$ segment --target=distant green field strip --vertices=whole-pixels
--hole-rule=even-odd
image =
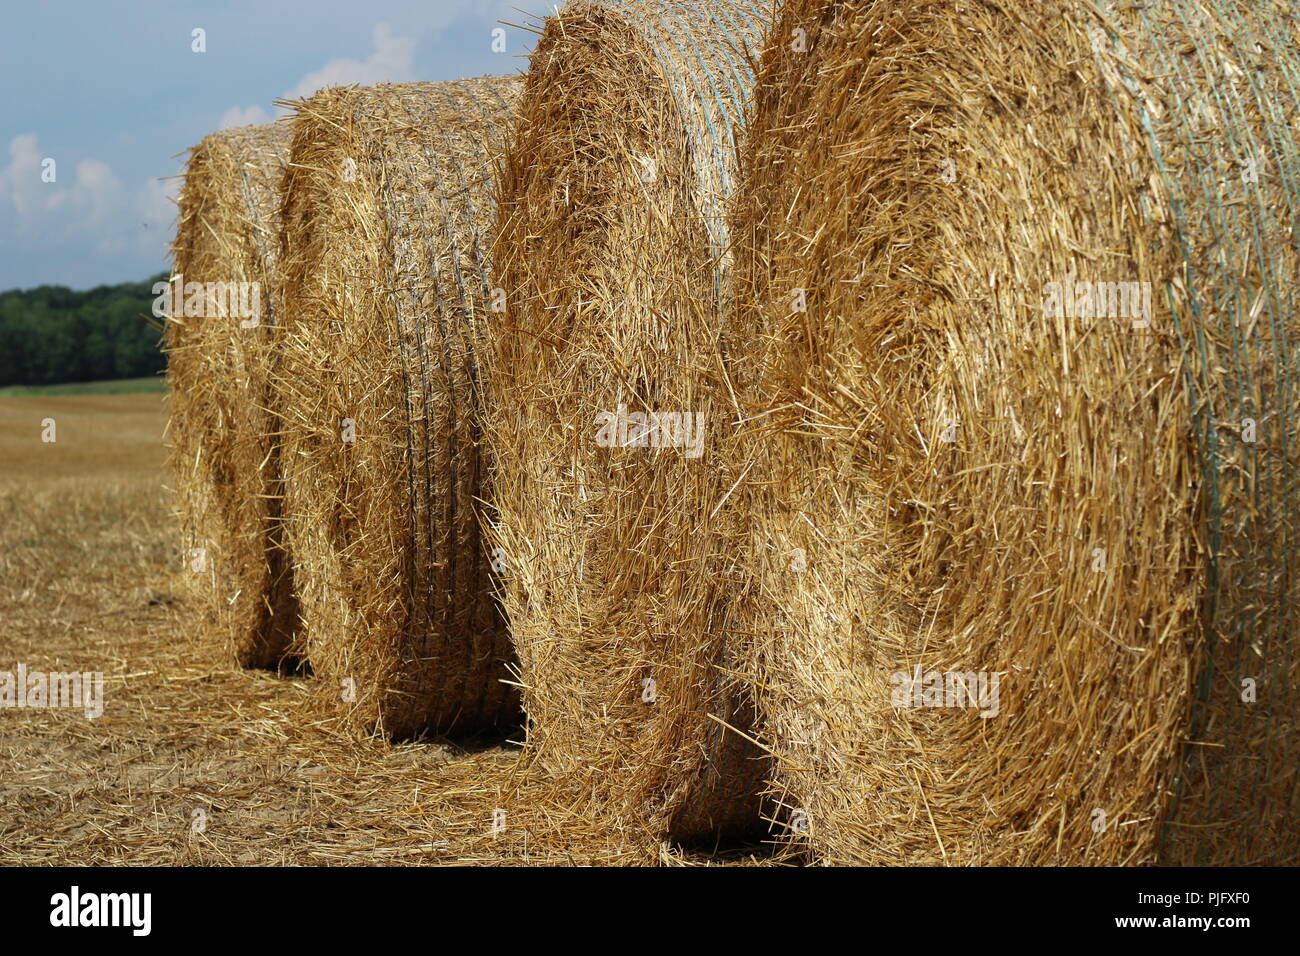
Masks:
[[[166,391],[165,379],[159,376],[81,383],[70,383],[41,386],[12,386],[0,387],[0,397],[103,395],[156,393],[160,394]]]

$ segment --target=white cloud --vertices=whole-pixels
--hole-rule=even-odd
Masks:
[[[81,227],[99,229],[119,222],[124,204],[130,204],[132,198],[106,163],[92,159],[86,159],[77,164],[75,185],[70,192],[72,209],[81,212]]]
[[[94,254],[109,255],[131,250],[154,251],[172,223],[178,181],[150,179],[136,186],[125,186],[107,163],[91,158],[60,163],[56,155],[56,180],[50,184],[41,180],[43,153],[34,132],[15,135],[8,145],[9,163],[0,167],[0,206],[11,203],[17,216],[0,218],[0,237],[11,239],[39,238],[43,244],[81,237],[95,239]]]
[[[416,39],[394,36],[390,24],[381,21],[372,27],[373,52],[364,60],[344,57],[330,60],[322,68],[304,76],[294,88],[284,94],[282,99],[291,100],[306,98],[324,87],[356,84],[367,85],[384,82],[408,82],[414,79],[414,57],[417,44]],[[217,128],[222,129],[270,122],[272,118],[262,107],[255,105],[246,107],[232,106],[222,114]],[[290,111],[281,107],[281,116]]]
[[[261,106],[254,105],[243,108],[234,106],[226,110],[220,118],[217,129],[222,130],[237,127],[263,124],[270,122],[271,118]]]
[[[323,87],[354,84],[367,85],[384,82],[408,82],[414,79],[413,63],[416,46],[416,39],[394,36],[388,23],[376,23],[372,31],[374,52],[364,60],[349,58],[337,58],[330,61],[322,68],[305,76],[294,88],[285,94],[284,99],[296,99],[309,96]]]
[[[6,198],[13,204],[19,220],[25,219],[49,197],[41,192],[51,185],[41,182],[42,158],[37,143],[37,136],[34,132],[16,135],[9,143],[8,150],[11,162],[0,171],[0,185]]]
[[[148,180],[142,186],[138,205],[141,221],[149,224],[150,228],[168,227],[176,213],[176,201],[180,194],[181,182],[180,177],[170,177],[165,179],[156,178]]]

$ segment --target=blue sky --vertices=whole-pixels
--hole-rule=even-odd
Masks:
[[[526,14],[550,13],[551,3],[525,0],[227,0],[33,0],[6,0],[0,8],[0,182],[0,290],[51,283],[80,287],[143,279],[165,268],[184,151],[216,128],[268,120],[278,114],[276,99],[306,95],[323,85],[448,79],[525,70],[535,34],[505,26],[505,52],[493,52],[493,31],[501,22],[527,23]],[[192,30],[205,30],[207,52],[192,51]],[[46,159],[54,159],[55,182],[41,181]]]

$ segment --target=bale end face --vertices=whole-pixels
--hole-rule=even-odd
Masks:
[[[1273,184],[1260,185],[1258,233],[1221,189],[1226,148],[1187,112],[1218,83],[1189,61],[1153,77],[1145,64],[1173,62],[1176,46],[1235,61],[1256,43],[1280,56],[1269,21],[1240,6],[1231,37],[1223,24],[1188,34],[1183,3],[1107,12],[1081,4],[1045,5],[1045,23],[1000,5],[791,0],[777,35],[803,30],[806,47],[769,46],[736,225],[737,345],[757,358],[744,416],[767,430],[753,445],[753,567],[764,606],[751,665],[763,738],[776,748],[781,801],[805,814],[806,838],[824,861],[861,863],[1132,864],[1162,859],[1161,837],[1180,832],[1197,859],[1224,862],[1294,855],[1277,822],[1294,813],[1294,738],[1260,724],[1220,666],[1211,698],[1235,719],[1193,722],[1197,681],[1215,644],[1271,673],[1283,708],[1294,713],[1297,686],[1287,612],[1266,621],[1248,608],[1294,606],[1288,482],[1274,466],[1240,447],[1224,469],[1197,431],[1240,414],[1232,374],[1242,375],[1281,419],[1297,411],[1273,364],[1295,316],[1281,308],[1247,345],[1245,302],[1267,303],[1280,275],[1296,272],[1296,239],[1279,228],[1295,207]],[[1244,62],[1230,85],[1244,108],[1233,137],[1291,143],[1296,100],[1273,70],[1257,74],[1271,88],[1261,113]],[[1230,242],[1243,271],[1229,274],[1213,263],[1218,242]],[[1190,759],[1200,783],[1179,784],[1187,754],[1208,736],[1219,744]],[[1250,834],[1234,824],[1233,804],[1268,822]],[[1263,576],[1214,571],[1245,557]],[[1224,768],[1250,769],[1250,785],[1224,777]],[[1216,528],[1208,504],[1233,502]]]

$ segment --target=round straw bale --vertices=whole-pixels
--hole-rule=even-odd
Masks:
[[[489,247],[483,236],[492,216],[492,166],[521,85],[517,78],[484,78],[454,82],[327,89],[298,105],[291,158],[283,189],[285,316],[276,391],[283,408],[287,535],[298,555],[305,648],[320,683],[319,703],[355,726],[401,738],[426,732],[464,735],[519,726],[518,692],[502,682],[511,651],[492,593],[489,556],[479,544],[478,499],[486,490],[477,416],[475,338],[491,307]]]
[[[499,283],[509,299],[506,315],[490,327],[483,369],[489,412],[488,437],[497,467],[493,542],[507,564],[502,599],[519,659],[530,749],[560,791],[628,818],[634,830],[690,840],[750,830],[759,822],[763,759],[742,734],[748,723],[748,702],[733,691],[729,630],[737,628],[731,529],[711,513],[735,476],[713,449],[736,415],[719,355],[727,242],[724,208],[734,187],[739,123],[752,87],[751,59],[769,16],[760,3],[576,0],[547,21],[531,61],[517,131],[502,166],[496,243]]]
[[[278,188],[287,156],[290,131],[285,122],[220,131],[205,138],[190,154],[182,190],[165,336],[170,400],[170,455],[182,531],[185,563],[203,614],[218,627],[239,664],[275,668],[284,662],[297,620],[291,565],[280,541],[280,496],[275,418],[269,400],[269,378],[277,310]]]
[[[764,432],[742,436],[754,465],[744,495],[759,591],[751,673],[762,737],[776,750],[777,790],[820,860],[843,863],[1082,864],[1294,862],[1297,852],[1296,472],[1297,192],[1296,7],[1234,0],[1127,3],[900,0],[790,0],[764,56],[734,223],[735,350],[753,356],[757,379],[743,387],[743,414]]]

